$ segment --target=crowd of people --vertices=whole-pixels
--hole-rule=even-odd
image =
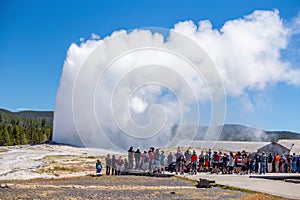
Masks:
[[[183,152],[179,146],[175,153],[171,152],[167,155],[165,154],[164,150],[156,149],[152,147],[148,150],[141,151],[139,147],[135,150],[132,146],[128,149],[128,155],[124,159],[121,155],[117,158],[113,155],[108,154],[105,160],[106,170],[106,175],[120,175],[123,171],[134,170],[140,170],[144,172],[165,172],[165,170],[181,174],[186,173],[197,174],[197,172],[204,172],[228,174],[249,174],[257,173],[255,174],[276,173],[300,173],[300,155],[295,154],[291,155],[285,154],[281,155],[273,153],[251,153],[244,151],[246,150],[235,152],[223,153],[219,151],[213,151],[209,149],[206,151],[201,151],[198,155],[196,151],[189,148]],[[102,170],[102,163],[99,161],[101,165]],[[97,163],[96,165],[96,171],[97,169]]]

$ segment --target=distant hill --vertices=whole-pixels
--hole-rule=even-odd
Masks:
[[[13,117],[22,119],[26,119],[39,120],[45,119],[47,122],[52,123],[53,121],[54,112],[52,111],[30,111],[32,110],[25,111],[13,112],[3,109],[0,108],[0,115],[5,118],[5,116],[9,117]]]
[[[28,111],[12,112],[4,109],[0,109],[0,146],[7,145],[30,144],[36,144],[42,142],[46,140],[51,140],[52,136],[53,120],[53,111]]]
[[[300,134],[295,132],[285,131],[267,131],[259,129],[249,127],[241,125],[231,124],[225,124],[223,127],[221,134],[219,138],[220,141],[249,141],[264,142],[268,142],[277,141],[280,139],[300,139]],[[196,138],[198,140],[203,140],[208,129],[208,128],[204,126],[200,126],[197,133]]]
[[[0,146],[6,145],[29,144],[36,144],[44,141],[52,139],[53,121],[54,111],[28,111],[12,112],[4,109],[0,109]],[[295,132],[285,131],[267,131],[259,129],[236,124],[224,124],[221,134],[218,140],[223,141],[245,141],[268,142],[277,141],[280,139],[300,139],[300,134]],[[204,126],[199,126],[198,131],[195,138],[197,140],[204,140],[208,127]],[[185,133],[193,130],[193,127],[188,127],[188,126],[184,128]],[[176,124],[171,131],[174,132],[178,129]]]

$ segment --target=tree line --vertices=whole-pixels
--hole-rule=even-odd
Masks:
[[[33,111],[11,112],[0,108],[0,146],[24,145],[25,144],[37,144],[52,139],[53,119],[53,112],[49,111]]]

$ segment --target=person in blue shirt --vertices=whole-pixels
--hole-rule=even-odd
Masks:
[[[295,173],[297,172],[297,162],[298,158],[296,154],[294,153],[293,152],[292,163],[292,172]]]
[[[96,166],[96,173],[101,173],[102,167],[102,163],[98,160],[97,159]]]

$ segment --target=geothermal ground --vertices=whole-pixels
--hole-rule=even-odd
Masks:
[[[84,148],[80,148],[63,145],[58,145],[42,144],[40,145],[31,145],[4,147],[0,148],[0,180],[24,180],[36,178],[56,178],[80,176],[87,175],[93,173],[96,159],[104,157],[108,153],[113,153],[117,154],[119,153],[106,150],[97,150],[97,156],[88,151]]]

